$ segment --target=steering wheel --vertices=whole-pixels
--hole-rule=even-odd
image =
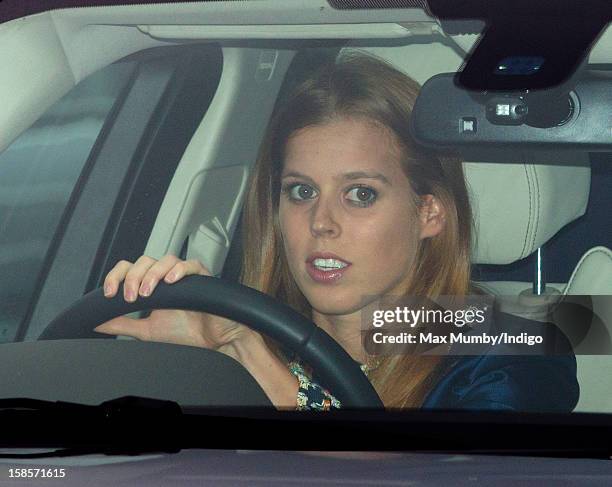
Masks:
[[[214,277],[191,275],[172,285],[160,282],[151,296],[129,303],[124,300],[121,288],[114,298],[105,298],[101,287],[85,295],[56,317],[47,327],[39,338],[41,340],[75,338],[101,338],[92,328],[113,318],[126,314],[149,309],[179,309],[208,312],[243,324],[275,340],[284,347],[296,353],[313,367],[322,381],[341,402],[343,408],[383,409],[383,403],[359,366],[335,340],[312,322],[288,306],[263,293],[243,285]]]

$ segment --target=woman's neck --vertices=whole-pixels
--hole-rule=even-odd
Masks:
[[[313,309],[312,314],[313,321],[341,345],[353,359],[361,363],[366,363],[367,356],[363,348],[362,339],[362,332],[361,313],[359,312],[349,315],[328,315],[320,313]]]

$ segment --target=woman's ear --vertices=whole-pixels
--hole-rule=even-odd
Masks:
[[[419,208],[420,232],[420,239],[429,238],[436,236],[445,228],[446,222],[446,214],[444,206],[441,203],[434,195],[429,194],[421,196],[421,204]]]

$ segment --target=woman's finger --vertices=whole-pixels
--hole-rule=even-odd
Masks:
[[[177,256],[169,254],[163,257],[152,265],[148,270],[142,279],[142,281],[138,292],[140,296],[147,297],[152,294],[159,281],[163,279],[168,273],[180,260]]]
[[[125,260],[120,260],[109,272],[105,278],[103,287],[104,291],[104,295],[107,297],[111,297],[115,296],[118,290],[120,283],[124,280],[127,273],[133,264]]]
[[[132,302],[136,301],[143,277],[147,272],[157,261],[156,259],[143,255],[137,259],[137,260],[128,271],[125,277],[124,286],[124,299],[128,302]]]
[[[192,258],[191,260],[181,261],[175,264],[172,268],[166,275],[164,279],[167,283],[174,283],[188,275],[199,275],[210,276],[212,275],[208,269],[199,261]]]
[[[104,323],[94,328],[95,332],[114,335],[130,336],[142,340],[148,340],[149,334],[149,326],[144,319],[135,319],[124,316],[120,316]]]

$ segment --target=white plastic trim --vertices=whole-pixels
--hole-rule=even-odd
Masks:
[[[335,24],[309,25],[153,25],[139,25],[138,29],[156,39],[335,39],[372,38],[376,39],[409,37],[416,34],[421,35],[425,32],[431,34],[438,31],[436,22],[422,23],[419,30],[394,23]]]
[[[185,238],[190,237],[189,257],[199,258],[212,272],[219,272],[228,249],[226,238],[232,238],[244,192],[248,171],[256,159],[260,143],[285,73],[295,52],[290,50],[277,51],[271,78],[257,76],[262,60],[268,62],[272,50],[231,48],[223,48],[224,65],[219,87],[208,110],[186,149],[168,189],[145,251],[147,255],[156,258],[171,253],[178,256]],[[223,177],[231,178],[232,183],[222,184]],[[212,201],[207,200],[205,192],[213,193]],[[217,219],[223,229],[214,224]],[[205,187],[213,188],[206,192]]]

